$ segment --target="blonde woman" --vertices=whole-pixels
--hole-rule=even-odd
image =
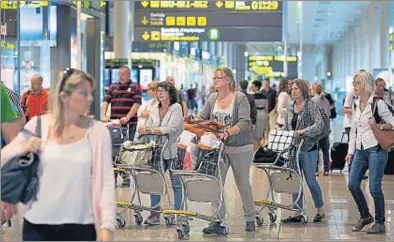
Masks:
[[[210,95],[198,118],[205,120],[213,120],[224,124],[226,129],[224,133],[220,135],[220,139],[224,140],[225,147],[224,150],[224,163],[221,163],[221,168],[222,181],[225,182],[227,173],[230,165],[232,168],[237,187],[240,194],[243,206],[244,217],[246,221],[246,231],[249,232],[255,231],[254,219],[256,214],[254,208],[252,191],[249,176],[250,167],[253,157],[254,152],[253,145],[253,139],[251,131],[250,105],[246,96],[241,92],[235,90],[235,80],[231,69],[227,68],[219,68],[214,71],[213,84],[217,92]],[[220,234],[223,229],[220,223],[212,222],[208,227],[203,229],[204,234]],[[221,218],[225,218],[225,207],[223,203],[218,214]]]
[[[92,104],[95,81],[91,76],[79,70],[67,68],[62,74],[59,80],[51,92],[50,113],[45,115],[41,116],[42,130],[42,139],[20,133],[11,143],[1,150],[1,164],[5,163],[12,157],[28,152],[39,152],[40,158],[39,187],[36,200],[30,203],[24,216],[22,236],[23,241],[42,241],[46,240],[55,241],[63,240],[74,241],[92,241],[96,240],[105,241],[110,241],[114,240],[115,204],[115,196],[114,179],[112,168],[110,135],[108,129],[102,124],[86,117]],[[38,119],[35,117],[27,123],[25,128],[34,133]],[[12,205],[5,204],[7,209]]]
[[[369,72],[363,71],[358,73],[354,76],[353,85],[355,94],[359,97],[355,102],[355,108],[353,108],[353,119],[351,125],[349,147],[348,154],[346,158],[346,162],[352,162],[348,183],[348,187],[354,199],[360,213],[360,218],[356,224],[352,229],[353,232],[361,231],[365,226],[374,222],[375,219],[375,224],[366,232],[369,234],[380,234],[386,232],[385,224],[385,202],[384,195],[382,191],[382,181],[389,153],[381,148],[372,131],[372,126],[375,125],[382,130],[391,130],[394,126],[394,118],[385,102],[380,99],[375,99],[375,90],[376,86],[373,77]],[[369,170],[369,189],[370,193],[373,198],[375,207],[375,218],[370,214],[368,205],[361,187],[361,182],[367,170]],[[374,120],[378,117],[386,124],[376,124],[377,120]]]
[[[134,139],[138,138],[139,134],[138,129],[139,131],[139,127],[141,127],[145,125],[150,115],[151,110],[159,103],[157,99],[156,91],[159,83],[156,81],[152,81],[152,82],[148,84],[148,88],[146,92],[150,97],[151,99],[146,103],[145,103],[139,108],[138,113],[138,117],[137,131]]]

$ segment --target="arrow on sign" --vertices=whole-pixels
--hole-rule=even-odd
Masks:
[[[223,2],[221,1],[217,1],[216,4],[217,8],[221,8],[223,6]]]
[[[142,36],[142,37],[145,41],[149,40],[150,36],[146,30],[143,35]]]
[[[146,17],[145,15],[141,21],[143,25],[147,25],[148,21],[149,22],[147,18]]]
[[[149,1],[142,1],[141,3],[142,7],[146,8],[149,4]]]

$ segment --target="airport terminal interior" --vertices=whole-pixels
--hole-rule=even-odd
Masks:
[[[17,150],[33,151],[20,141],[23,135],[15,136],[25,124],[32,129],[39,116],[46,125],[48,113],[59,112],[58,128],[68,122],[65,110],[76,110],[110,131],[89,125],[82,141],[93,136],[99,140],[91,143],[73,143],[72,125],[64,143],[51,140],[41,146],[37,196],[26,206],[19,199],[12,217],[7,215],[11,203],[4,199],[6,160],[2,158],[2,212],[1,241],[38,240],[199,241],[394,241],[394,113],[394,1],[262,1],[192,0],[188,1],[146,0],[71,0],[11,1],[1,0],[0,9],[1,31],[1,90],[1,118],[2,156],[10,160]],[[87,157],[92,160],[88,165],[60,163]],[[23,122],[9,139],[10,123]],[[91,89],[73,93],[88,79]],[[58,150],[69,158],[53,154],[45,146]],[[191,116],[217,123],[198,123]],[[46,160],[58,156],[57,167]],[[153,136],[146,143],[139,135]],[[104,145],[106,137],[111,143],[111,149]],[[69,84],[77,77],[80,84]],[[91,233],[93,237],[77,237]],[[95,144],[92,149],[84,149],[91,144]],[[45,175],[46,170],[57,174]],[[384,146],[389,139],[392,146]],[[304,205],[296,206],[304,198]],[[14,104],[7,110],[6,103]]]

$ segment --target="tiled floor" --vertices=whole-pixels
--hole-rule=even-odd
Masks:
[[[225,187],[228,212],[228,221],[230,233],[227,237],[203,236],[201,231],[207,222],[196,219],[191,222],[190,240],[204,241],[217,240],[242,241],[273,240],[313,241],[332,240],[347,240],[394,241],[394,228],[391,222],[394,220],[394,194],[390,193],[394,188],[394,176],[385,175],[384,180],[383,189],[385,193],[386,203],[386,221],[387,233],[384,235],[368,235],[363,232],[355,233],[351,232],[351,228],[358,218],[358,214],[356,206],[346,186],[348,176],[346,168],[343,173],[336,171],[328,177],[319,176],[318,180],[322,188],[324,198],[326,215],[325,221],[320,224],[294,225],[270,224],[266,210],[262,213],[266,222],[261,228],[257,228],[256,232],[248,233],[244,232],[244,222],[242,212],[242,205],[231,172],[229,172]],[[167,228],[164,224],[159,226],[153,227],[139,226],[135,224],[131,211],[128,211],[125,215],[127,221],[126,228],[117,230],[116,240],[123,241],[130,241],[153,240],[168,241],[178,240],[177,234],[174,227]],[[255,199],[263,199],[267,190],[267,181],[265,175],[259,170],[252,168],[251,173],[252,185]],[[4,226],[1,230],[4,241],[19,241],[21,228],[19,220],[15,219],[13,227],[8,227]],[[190,210],[209,213],[211,210],[209,204],[203,204],[191,203]],[[310,221],[315,214],[312,201],[308,191],[307,193],[308,213]],[[119,189],[117,198],[126,200],[130,198],[130,193],[128,189]],[[277,210],[278,220],[288,215],[285,211]],[[367,199],[370,205],[371,213],[374,211],[372,198],[368,194]],[[368,181],[363,181],[363,190],[368,193]],[[277,196],[284,201],[289,200],[284,196]],[[149,201],[147,197],[143,197],[143,202]],[[334,127],[340,126],[336,123]],[[148,213],[144,213],[144,218]]]

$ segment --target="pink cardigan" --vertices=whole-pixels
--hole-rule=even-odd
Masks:
[[[92,197],[93,209],[95,221],[95,225],[97,232],[101,229],[108,229],[115,232],[115,216],[116,210],[115,185],[112,162],[112,146],[109,132],[106,126],[99,122],[93,120],[93,125],[88,138],[91,145],[93,158],[92,169]],[[22,145],[28,137],[20,132],[15,139],[1,150],[1,164],[3,164],[14,156],[21,154],[21,149]],[[48,115],[43,115],[41,119],[42,121],[42,132],[43,146],[48,136],[49,126],[49,119]],[[25,129],[35,133],[37,118],[35,117],[26,124]]]

